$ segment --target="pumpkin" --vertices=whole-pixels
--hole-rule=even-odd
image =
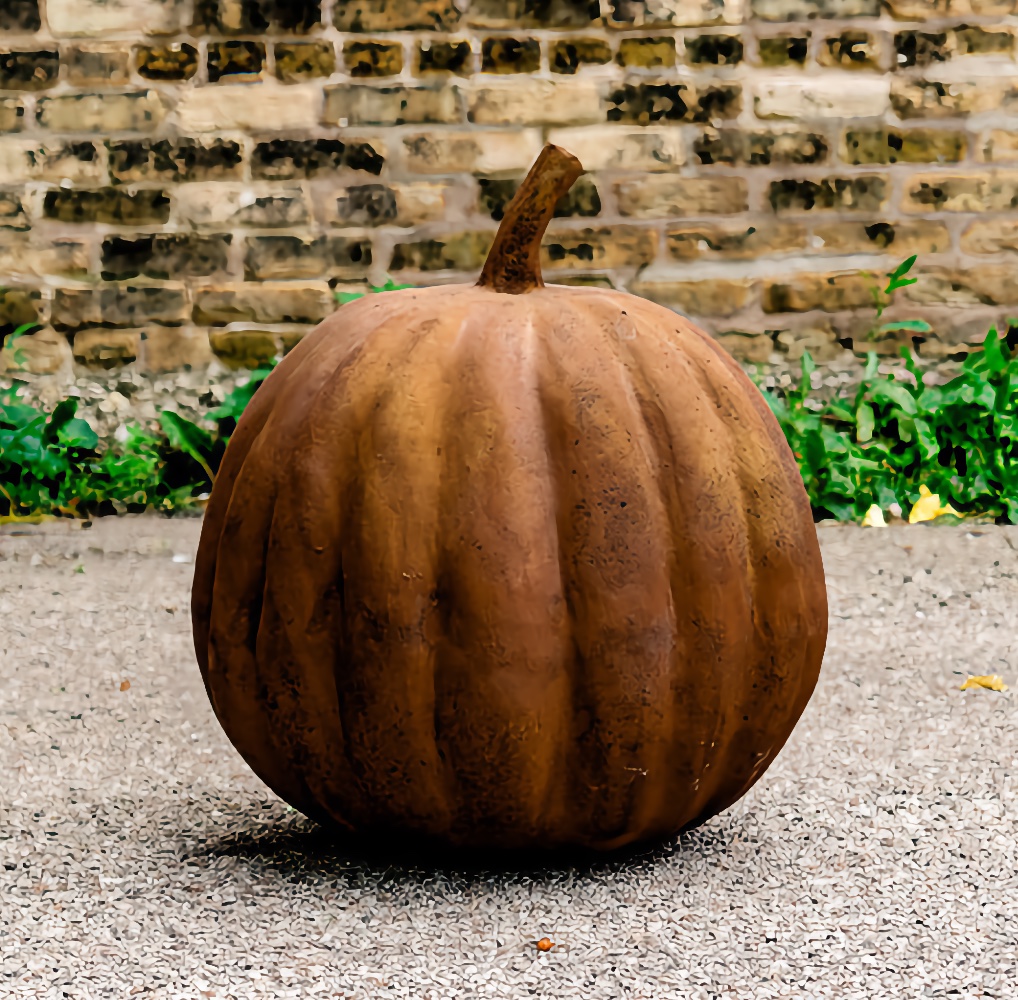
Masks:
[[[626,293],[601,288],[545,286],[540,273],[540,242],[557,203],[583,170],[573,155],[549,145],[508,208],[477,284],[398,290],[362,298],[339,309],[286,355],[257,391],[236,427],[208,502],[196,562],[191,609],[196,655],[213,709],[229,739],[261,780],[292,806],[323,824],[358,834],[482,848],[584,847],[602,851],[666,837],[724,810],[753,786],[788,738],[817,682],[827,636],[827,602],[822,562],[809,502],[793,456],[761,393],[713,338],[670,310]]]

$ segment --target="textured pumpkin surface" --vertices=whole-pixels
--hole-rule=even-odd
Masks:
[[[375,295],[342,308],[286,357],[254,396],[231,441],[205,518],[193,594],[196,649],[212,705],[230,739],[264,782],[302,812],[358,830],[408,829],[458,843],[513,846],[575,843],[606,848],[672,833],[728,807],[758,778],[791,733],[817,681],[826,640],[827,606],[822,564],[809,504],[792,454],[759,392],[721,347],[671,311],[623,293],[549,286],[519,297],[462,285]]]

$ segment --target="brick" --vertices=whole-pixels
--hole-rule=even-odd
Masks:
[[[473,27],[515,29],[519,27],[548,28],[556,29],[590,27],[600,23],[600,0],[516,0],[471,0],[467,17],[469,24]]]
[[[0,354],[0,364],[7,371],[40,375],[61,373],[70,374],[73,361],[70,345],[65,336],[49,328],[45,327],[33,334],[20,337],[15,343],[8,342]]]
[[[90,246],[82,240],[48,237],[34,241],[28,233],[16,233],[9,230],[0,241],[0,272],[17,273],[42,277],[59,275],[67,277],[82,278],[87,275],[90,265]]]
[[[186,26],[189,5],[181,0],[125,0],[116,4],[103,0],[46,0],[46,16],[51,33],[57,37],[92,36],[117,33],[174,34]]]
[[[179,328],[167,328],[148,325],[140,331],[141,353],[137,365],[138,370],[146,373],[158,374],[204,368],[212,359],[207,331],[187,327]]]
[[[743,280],[716,279],[692,281],[663,277],[653,277],[643,276],[630,286],[630,291],[649,300],[673,309],[683,314],[696,317],[726,317],[736,314],[749,303],[753,283]]]
[[[876,70],[881,69],[882,51],[878,37],[870,32],[853,30],[846,30],[837,35],[825,37],[819,49],[818,62],[823,66],[839,69],[857,70],[861,69]]]
[[[109,187],[97,189],[83,189],[63,188],[46,192],[43,201],[43,214],[45,218],[68,223],[103,223],[123,225],[163,224],[169,220],[170,200],[163,191],[146,189],[132,192],[122,188]]]
[[[977,268],[967,270],[939,267],[925,267],[916,274],[917,283],[902,290],[902,294],[908,301],[921,305],[975,306],[982,305],[1018,306],[1018,274],[1011,265],[982,264]]]
[[[882,116],[888,111],[890,104],[888,80],[879,77],[863,78],[853,75],[847,79],[832,73],[818,77],[793,80],[765,80],[758,85],[755,100],[755,114],[761,119],[776,118],[801,119],[860,118]]]
[[[961,26],[953,31],[954,52],[958,55],[984,55],[1010,57],[1014,48],[1014,33],[1008,29],[998,30],[975,26]]]
[[[611,62],[613,57],[610,45],[603,38],[569,38],[553,41],[549,47],[549,65],[551,72],[572,75],[583,66],[594,65],[603,65]]]
[[[697,86],[685,83],[626,83],[609,93],[606,119],[610,122],[645,125],[654,122],[707,122],[738,117],[742,106],[742,94],[740,85],[735,83]]]
[[[56,50],[29,50],[7,51],[0,52],[0,90],[37,91],[47,89],[55,84],[59,69],[59,54]]]
[[[991,171],[986,173],[932,174],[918,174],[908,178],[902,205],[903,209],[910,212],[988,212],[1013,211],[1018,205],[1018,171]]]
[[[210,348],[217,358],[229,367],[237,369],[253,369],[270,362],[281,353],[281,346],[278,334],[264,330],[230,329],[232,330],[211,330],[209,336]]]
[[[0,97],[0,133],[7,133],[18,132],[23,129],[25,120],[25,107],[21,100],[17,98]]]
[[[942,223],[923,220],[912,221],[878,222],[834,222],[813,227],[814,238],[823,242],[821,246],[814,245],[815,249],[838,253],[882,253],[889,250],[902,257],[912,254],[941,253],[949,251],[951,243],[949,231]]]
[[[335,201],[335,223],[344,226],[366,226],[371,227],[383,225],[410,226],[425,222],[441,220],[446,214],[446,201],[449,190],[448,185],[421,182],[417,183],[350,185],[345,187]]]
[[[713,339],[738,361],[749,363],[767,363],[775,349],[771,336],[766,333],[739,331],[724,331],[713,334]]]
[[[261,76],[266,57],[265,43],[249,41],[217,41],[208,43],[207,60],[207,68],[208,78],[211,83],[215,83],[229,76],[231,83],[256,80]]]
[[[75,332],[73,340],[73,356],[75,362],[86,367],[107,370],[118,368],[136,361],[141,351],[141,336],[140,331],[101,329],[83,329]]]
[[[334,311],[335,303],[328,285],[325,281],[304,281],[300,282],[265,282],[195,288],[193,318],[196,323],[219,326],[237,322],[276,323],[319,323]]]
[[[95,144],[91,142],[63,142],[59,141],[41,142],[34,140],[8,137],[0,139],[0,176],[9,182],[35,180],[41,180],[59,183],[65,180],[76,182],[105,180],[105,173]]]
[[[728,224],[688,225],[669,227],[666,233],[666,248],[669,256],[676,260],[717,259],[750,260],[762,256],[804,250],[807,245],[807,232],[804,225],[763,221],[754,223],[744,222]]]
[[[947,82],[901,79],[896,78],[891,81],[890,99],[893,110],[901,119],[928,118],[948,118],[972,115],[993,111],[1006,111],[1014,107],[1018,93],[1018,81],[998,78],[966,82]]]
[[[617,225],[603,228],[568,229],[553,227],[547,235],[542,246],[542,262],[547,269],[591,268],[610,269],[644,266],[652,262],[657,254],[658,235],[654,230]]]
[[[894,40],[897,67],[906,68],[917,66],[928,66],[935,62],[945,62],[950,56],[948,49],[949,34],[945,31],[937,32],[912,31],[895,33]]]
[[[184,185],[176,190],[175,211],[176,220],[195,227],[229,228],[233,227],[278,228],[304,224],[310,221],[310,212],[303,193],[298,187],[268,189],[256,191],[244,186],[216,182]]]
[[[343,47],[343,59],[348,73],[355,77],[381,77],[397,75],[401,73],[403,66],[403,46],[396,42],[387,42],[366,40],[362,41],[347,41]]]
[[[425,123],[457,123],[463,121],[463,108],[460,90],[455,87],[411,87],[399,86],[377,87],[365,85],[336,85],[325,88],[325,105],[323,120],[332,123],[359,125],[395,125]]]
[[[14,329],[25,324],[39,322],[41,317],[41,294],[39,289],[15,287],[0,287],[0,327],[5,335]]]
[[[725,0],[608,0],[608,26],[624,29],[631,28],[676,27],[699,27],[725,23]]]
[[[816,310],[831,312],[850,309],[870,308],[874,305],[873,289],[882,284],[879,278],[855,272],[816,273],[806,272],[778,279],[766,279],[762,285],[762,306],[765,313],[801,312]]]
[[[596,186],[589,176],[584,175],[577,180],[570,190],[556,205],[554,217],[558,218],[575,217],[594,217],[601,213],[601,200]],[[478,182],[479,189],[478,210],[495,221],[500,221],[504,216],[504,211],[518,189],[521,178],[481,178]]]
[[[106,327],[137,327],[151,321],[173,326],[187,321],[190,310],[187,290],[183,284],[172,283],[158,286],[145,286],[130,284],[75,288],[56,288],[51,308],[51,319],[54,327],[70,329],[100,325]]]
[[[758,50],[760,65],[771,68],[793,66],[804,67],[808,54],[809,36],[800,34],[770,36],[758,38]]]
[[[63,132],[87,132],[152,131],[162,123],[167,113],[167,101],[158,92],[150,90],[124,93],[82,93],[40,98],[37,103],[37,121],[41,127]]]
[[[611,275],[586,272],[580,272],[560,271],[554,275],[554,280],[553,284],[570,287],[580,287],[614,289],[618,287]]]
[[[294,278],[321,279],[347,278],[362,275],[372,263],[372,248],[369,240],[361,237],[329,236],[310,238],[287,235],[248,237],[245,246],[244,269],[246,280],[270,280]]]
[[[385,161],[385,149],[379,141],[360,141],[332,139],[278,139],[256,144],[251,161],[252,175],[255,179],[278,180],[309,179],[321,176],[331,176],[343,168],[362,171],[376,175],[380,174]]]
[[[445,270],[474,271],[482,266],[494,239],[494,231],[480,232],[465,232],[451,233],[440,237],[395,244],[390,269],[394,271],[411,270],[426,272]]]
[[[740,178],[687,178],[670,175],[651,175],[618,182],[614,187],[620,215],[637,218],[657,218],[671,216],[738,213],[747,209],[747,191],[745,181]]]
[[[174,43],[166,46],[138,46],[135,50],[135,62],[139,75],[147,79],[180,81],[189,79],[196,74],[198,67],[198,51],[193,45],[186,43]]]
[[[635,37],[633,38],[623,38],[620,43],[617,58],[618,64],[628,68],[647,69],[666,67],[671,68],[675,66],[676,60],[675,38],[671,37]]]
[[[897,20],[911,21],[938,20],[947,16],[957,17],[972,16],[995,16],[1008,15],[1015,12],[1015,0],[885,0],[890,13]]]
[[[824,162],[828,155],[827,139],[819,133],[796,132],[750,132],[743,129],[707,129],[694,139],[693,148],[696,156],[701,164],[752,165],[809,164]]]
[[[125,280],[142,276],[159,279],[173,279],[216,276],[226,272],[229,267],[229,249],[233,238],[231,234],[202,235],[191,233],[161,233],[157,234],[125,237],[117,235],[107,237],[101,244],[101,277],[105,280]]]
[[[503,74],[532,73],[539,71],[541,63],[541,46],[537,39],[500,37],[483,39],[481,49],[482,61],[481,70],[485,73]]]
[[[20,197],[16,192],[0,190],[0,230],[28,231],[31,226]]]
[[[130,79],[129,51],[122,43],[112,42],[84,42],[62,46],[63,62],[66,68],[68,82],[75,87],[102,85],[106,87],[126,85]]]
[[[176,140],[133,140],[107,141],[110,174],[115,183],[128,183],[138,181],[171,181],[226,180],[240,177],[242,169],[242,151],[238,142],[219,138],[202,140],[183,138]]]
[[[39,0],[5,0],[0,5],[0,31],[8,31],[13,33],[32,32],[39,30],[41,23]]]
[[[976,143],[974,152],[977,158],[986,162],[1015,162],[1018,158],[1018,132],[1004,129],[992,129],[981,141]]]
[[[442,73],[449,73],[462,76],[469,76],[472,71],[472,63],[473,55],[470,42],[466,40],[437,41],[428,39],[419,42],[417,46],[416,64],[418,73],[423,75]]]
[[[750,5],[751,16],[763,21],[777,21],[781,22],[836,18],[878,17],[881,12],[881,0],[751,0]]]
[[[471,173],[492,174],[529,169],[541,151],[542,146],[541,133],[535,130],[467,132],[431,130],[425,133],[414,133],[403,136],[404,152],[407,169],[418,174]]]
[[[321,0],[196,0],[192,25],[201,33],[236,34],[293,33],[303,34],[313,30],[321,23]],[[338,4],[341,8],[346,0]]]
[[[825,318],[805,317],[797,323],[793,320],[782,324],[782,328],[771,332],[775,349],[791,361],[800,360],[807,349],[815,361],[822,364],[833,360],[843,354],[843,348],[838,342],[838,336],[830,321]]]
[[[336,54],[334,44],[329,41],[316,42],[287,43],[277,42],[274,47],[275,59],[275,76],[285,83],[298,83],[330,76],[336,71]]]
[[[767,195],[771,209],[777,213],[817,211],[877,211],[883,208],[887,201],[888,181],[885,176],[868,174],[854,177],[831,177],[818,180],[806,179],[786,179],[770,182]]]
[[[460,22],[461,14],[453,0],[346,0],[336,4],[334,10],[334,24],[340,31],[363,32],[412,30],[428,30],[444,32],[454,31]]]
[[[965,133],[938,129],[894,129],[890,128],[860,129],[848,128],[842,136],[841,158],[847,163],[858,165],[862,164],[911,163],[937,163],[956,162],[964,159],[967,151],[967,138]]]
[[[237,84],[184,90],[177,107],[177,121],[182,132],[220,132],[224,130],[236,130],[258,132],[310,129],[318,125],[320,116],[321,90],[313,85],[295,86],[281,88],[258,84]]]
[[[963,232],[960,239],[961,250],[966,253],[979,254],[994,254],[1004,252],[1013,253],[1018,252],[1018,221],[1011,219],[996,219],[984,221],[977,221],[970,224]]]
[[[556,129],[549,132],[547,140],[568,150],[578,157],[586,169],[591,171],[616,170],[659,172],[669,171],[685,163],[685,145],[681,129],[674,127],[648,127],[629,129],[622,126],[610,125],[606,126]]]
[[[744,44],[740,35],[711,33],[697,36],[690,36],[685,39],[685,61],[693,65],[731,66],[740,64],[744,57]]]
[[[598,86],[592,80],[564,78],[552,81],[528,78],[520,81],[492,80],[477,84],[468,94],[468,121],[478,125],[540,125],[559,126],[601,122],[604,118]]]

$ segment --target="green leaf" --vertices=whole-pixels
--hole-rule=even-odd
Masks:
[[[95,450],[99,440],[98,435],[86,421],[80,418],[74,418],[61,428],[59,436],[60,442],[66,446],[79,448],[85,450]]]
[[[59,433],[74,417],[77,410],[78,401],[77,397],[68,397],[57,404],[46,422],[42,440],[49,444],[57,443]]]
[[[874,415],[872,407],[867,403],[863,402],[856,410],[856,420],[857,424],[856,435],[856,440],[860,443],[864,443],[872,439],[874,427]]]
[[[888,284],[885,290],[885,294],[890,295],[899,288],[907,286],[916,283],[917,279],[913,278],[907,279],[903,277],[913,266],[917,259],[917,255],[913,255],[900,263],[895,270],[888,275]]]
[[[879,327],[879,333],[908,332],[913,332],[925,334],[931,333],[933,329],[931,325],[925,321],[921,320],[900,320],[886,323]]]
[[[160,422],[170,444],[187,454],[199,464],[212,483],[215,477],[209,465],[213,443],[211,435],[203,429],[172,411],[165,410],[160,413]]]
[[[1008,366],[1008,360],[1004,357],[995,327],[991,327],[986,336],[983,343],[983,350],[988,370],[994,373],[1005,370]]]
[[[366,293],[362,292],[335,292],[334,296],[336,300],[341,306],[364,297]]]

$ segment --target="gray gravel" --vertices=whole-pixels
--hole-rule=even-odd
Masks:
[[[188,595],[199,522],[142,517],[99,521],[90,530],[50,527],[0,539],[1,702],[0,711],[0,997],[184,997],[501,998],[813,998],[1014,997],[1018,971],[1018,740],[1014,691],[957,690],[967,674],[999,673],[1016,688],[1015,608],[1018,603],[1018,529],[989,526],[820,526],[831,604],[830,640],[821,683],[793,738],[761,782],[729,812],[662,849],[595,864],[517,862],[516,870],[471,867],[463,858],[389,862],[331,844],[260,785],[229,745],[210,711],[190,646]],[[534,946],[545,935],[556,944],[545,954]]]

